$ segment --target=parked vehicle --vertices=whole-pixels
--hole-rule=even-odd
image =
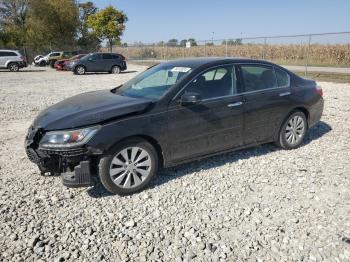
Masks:
[[[120,54],[114,53],[92,53],[74,62],[69,65],[71,72],[72,70],[75,74],[82,75],[88,72],[107,72],[111,73],[118,74],[122,71],[126,70],[127,68],[125,57]]]
[[[0,49],[0,68],[6,68],[13,72],[18,72],[20,68],[27,67],[27,62],[25,57],[21,55],[19,51],[11,50],[4,50]]]
[[[301,145],[308,129],[320,120],[323,110],[322,90],[314,81],[304,79],[277,65],[264,61],[245,59],[213,58],[203,58],[171,61],[154,66],[122,85],[112,89],[85,93],[67,99],[42,111],[34,121],[28,132],[26,139],[26,150],[29,158],[40,167],[41,172],[60,173],[64,184],[71,187],[86,186],[91,185],[92,177],[98,177],[106,189],[112,193],[129,194],[143,189],[156,174],[160,167],[167,167],[220,153],[266,143],[273,142],[285,149],[295,149]]]
[[[77,60],[78,60],[86,55],[87,54],[78,54],[80,55],[76,55],[68,59],[62,59],[55,62],[54,66],[56,69],[57,70],[65,70],[63,71],[69,70],[68,65],[73,62]]]
[[[51,68],[54,68],[55,62],[62,59],[67,59],[71,57],[72,55],[72,53],[70,52],[52,52],[54,53],[50,53],[47,58],[47,64],[50,65]]]
[[[44,57],[43,55],[36,55],[38,56],[34,57],[32,65],[37,66],[38,66]]]

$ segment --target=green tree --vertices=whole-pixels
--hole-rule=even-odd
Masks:
[[[185,39],[184,39],[180,41],[180,45],[181,47],[185,47],[186,45],[187,40]]]
[[[73,0],[30,0],[30,8],[28,24],[29,27],[28,32],[31,44],[35,47],[39,47],[42,49],[47,49],[51,50],[56,49],[60,50],[65,49],[71,49],[75,46],[76,40],[76,34],[79,23],[78,15],[79,15],[77,3]]]
[[[12,48],[22,48],[26,56],[27,27],[27,23],[29,4],[29,0],[0,0],[0,25],[1,39],[2,45]]]
[[[222,41],[222,45],[225,45],[227,41],[227,45],[242,45],[243,43],[242,44],[242,39],[234,39],[236,40],[231,39],[230,40],[226,40]]]
[[[101,39],[105,39],[108,41],[110,52],[112,49],[113,43],[120,43],[121,37],[125,28],[125,24],[128,20],[126,15],[121,11],[118,10],[111,6],[101,10],[95,14],[90,15],[87,20],[87,23],[92,30],[95,35]]]
[[[170,39],[167,44],[169,46],[173,47],[178,45],[178,40],[176,39]]]
[[[91,32],[90,33],[89,27],[87,21],[88,17],[96,13],[98,9],[92,2],[89,1],[85,3],[79,3],[78,7],[79,9],[79,22],[78,35],[77,44],[79,48],[88,51],[93,51],[99,47],[101,42],[96,35]]]
[[[197,46],[197,43],[195,39],[193,38],[189,38],[188,40],[191,44],[191,46]]]

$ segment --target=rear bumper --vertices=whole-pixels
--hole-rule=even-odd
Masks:
[[[121,71],[123,71],[127,70],[127,65],[125,61],[122,61],[121,66]]]
[[[322,116],[324,108],[324,102],[323,98],[320,98],[309,110],[309,119],[308,123],[309,127],[311,127],[318,123],[320,120]]]
[[[19,62],[20,69],[21,68],[23,68],[28,66],[27,63],[28,62],[23,61],[21,62]]]

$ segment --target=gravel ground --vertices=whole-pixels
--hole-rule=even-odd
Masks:
[[[0,261],[152,261],[295,261],[350,261],[350,84],[319,83],[324,88],[325,108],[323,120],[309,131],[305,144],[297,150],[283,151],[271,145],[230,153],[162,171],[149,188],[135,195],[124,197],[110,195],[99,185],[86,189],[68,189],[63,187],[59,177],[41,177],[36,166],[27,159],[23,146],[26,130],[40,110],[71,95],[87,91],[113,87],[137,74],[144,66],[130,66],[129,71],[121,75],[96,74],[76,76],[69,72],[56,72],[50,69],[27,69],[18,73],[0,72]]]

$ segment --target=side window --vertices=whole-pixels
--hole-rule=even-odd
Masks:
[[[5,52],[0,52],[0,57],[5,57],[5,55],[6,57]]]
[[[103,53],[102,55],[102,59],[113,59],[113,55],[108,53]]]
[[[251,65],[242,65],[241,68],[242,73],[243,77],[243,81],[245,89],[246,92],[257,91],[272,88],[276,88],[277,86],[277,82],[275,74],[273,68],[267,66]]]
[[[289,87],[290,83],[290,77],[288,73],[277,68],[275,68],[276,77],[277,79],[277,83],[278,87]]]
[[[90,61],[94,61],[99,59],[99,55],[97,54],[92,54],[89,58]]]
[[[4,56],[13,56],[11,57],[16,56],[17,56],[17,54],[13,52],[4,52]]]
[[[213,69],[207,71],[197,77],[192,81],[189,84],[185,89],[185,93],[198,93],[202,99],[208,99],[236,94],[237,92],[237,80],[235,71],[235,67],[231,65],[232,66],[226,66]]]

